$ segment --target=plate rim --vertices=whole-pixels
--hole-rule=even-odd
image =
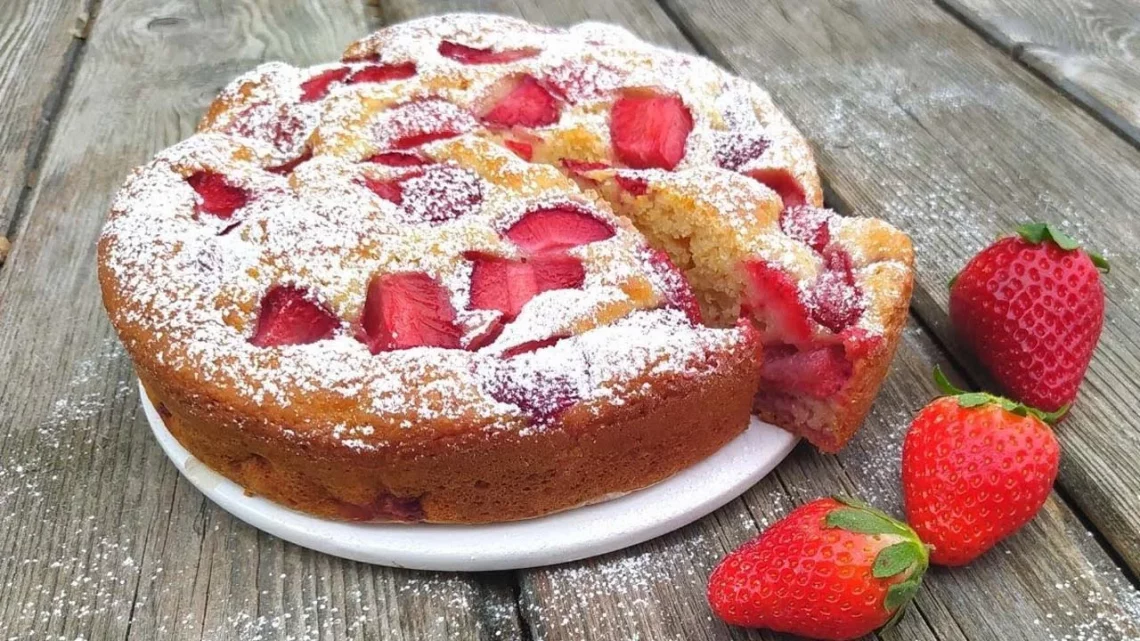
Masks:
[[[659,537],[698,520],[740,496],[783,461],[799,441],[799,437],[752,416],[749,428],[709,457],[652,486],[600,502],[533,519],[502,523],[463,525],[416,523],[355,523],[329,520],[299,512],[260,497],[246,495],[241,487],[206,466],[187,451],[167,429],[139,381],[140,400],[147,420],[164,453],[191,484],[226,512],[253,527],[300,546],[347,559],[392,567],[439,571],[502,571],[565,563],[612,552]],[[702,477],[710,473],[728,485],[710,489]],[[759,462],[744,460],[748,454],[760,455]],[[679,494],[686,502],[680,505],[670,493]],[[602,535],[595,535],[591,528],[602,527]],[[650,514],[648,518],[636,519],[637,514]]]

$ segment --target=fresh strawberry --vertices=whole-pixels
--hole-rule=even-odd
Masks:
[[[495,51],[488,48],[475,48],[443,39],[438,47],[438,51],[440,55],[465,64],[490,64],[507,63],[535,56],[540,52],[536,49],[530,48],[510,49]]]
[[[809,321],[809,311],[800,297],[798,286],[786,272],[762,260],[751,260],[744,263],[745,283],[745,307],[761,325],[762,332],[767,340],[773,339],[791,343],[802,343],[811,339],[812,327]]]
[[[861,637],[897,620],[919,587],[928,563],[927,549],[912,529],[879,511],[849,499],[820,498],[798,508],[729,555],[715,569],[709,579],[708,596],[713,612],[729,624],[773,630],[827,641],[845,641]]]
[[[789,171],[781,169],[759,169],[748,172],[748,175],[775,191],[781,198],[785,208],[802,206],[808,203],[806,194],[801,184]]]
[[[684,156],[687,139],[693,128],[693,121],[690,111],[678,97],[638,93],[624,95],[615,101],[610,114],[610,136],[617,159],[629,167],[640,169],[657,168],[672,170]]]
[[[414,154],[405,152],[382,152],[373,155],[366,159],[366,162],[388,166],[400,167],[419,166],[430,164],[430,161],[424,159]]]
[[[522,126],[527,127],[539,127],[554,124],[559,120],[561,111],[558,100],[551,94],[532,76],[527,75],[516,80],[511,88],[483,115],[482,120],[491,125],[502,127]]]
[[[842,346],[837,345],[804,351],[788,345],[766,346],[763,356],[761,376],[765,389],[817,398],[827,398],[840,391],[850,378],[853,367]]]
[[[615,232],[611,226],[586,212],[570,205],[564,205],[529,212],[505,232],[505,236],[522,249],[533,254],[556,252],[612,237]]]
[[[780,228],[787,236],[809,245],[817,252],[823,252],[825,248],[830,242],[830,228],[829,223],[834,214],[826,209],[816,208],[808,206],[785,207],[780,214]]]
[[[420,347],[459,348],[463,332],[456,322],[456,314],[445,288],[427,274],[415,272],[405,272],[374,277],[369,286],[357,338],[366,344],[372,353]]]
[[[375,83],[406,79],[415,76],[417,69],[415,63],[411,62],[387,65],[379,64],[368,65],[355,71],[345,80],[346,84]]]
[[[331,87],[334,83],[342,81],[350,74],[351,70],[349,67],[338,67],[326,70],[310,78],[301,84],[301,102],[310,102],[322,99],[327,95]]]
[[[1033,519],[1047,499],[1058,472],[1060,447],[1047,422],[1055,421],[1061,414],[1048,414],[1004,398],[982,392],[968,393],[953,387],[938,368],[934,377],[947,395],[934,400],[915,417],[904,440],[902,461],[902,481],[907,519],[925,542],[932,545],[931,561],[941,565],[955,566],[967,564]]]
[[[652,267],[659,275],[665,287],[666,305],[671,308],[683,311],[693,324],[698,325],[702,323],[702,314],[696,297],[689,282],[664,251],[650,248],[649,260]]]
[[[1109,271],[1105,259],[1080,249],[1076,242],[1048,223],[1021,225],[1016,236],[1005,237],[978,253],[951,282],[949,309],[952,326],[1004,390],[1017,400],[1046,411],[1056,411],[1074,401],[1100,335],[1104,319],[1104,290],[1098,270]]]
[[[585,271],[580,261],[576,258],[557,253],[534,256],[521,260],[512,260],[482,253],[472,252],[466,255],[473,263],[470,305],[471,309],[496,309],[502,312],[506,321],[513,320],[527,302],[540,293],[551,290],[580,288],[584,281]]]
[[[223,174],[207,171],[199,171],[186,178],[187,182],[200,197],[200,201],[197,205],[197,211],[206,213],[224,219],[230,218],[236,210],[246,205],[249,200],[249,193],[243,188],[233,185]]]
[[[261,308],[256,328],[253,335],[250,339],[250,343],[259,347],[269,347],[312,343],[324,339],[331,338],[341,323],[333,313],[309,297],[306,290],[288,285],[278,285],[269,289],[261,301]]]

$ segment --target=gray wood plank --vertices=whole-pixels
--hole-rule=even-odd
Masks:
[[[736,501],[707,518],[671,535],[602,558],[522,572],[521,608],[535,640],[716,639],[779,638],[726,627],[710,615],[704,596],[707,576],[717,559],[772,521],[806,500],[839,491],[860,495],[899,513],[898,468],[902,434],[914,413],[934,394],[930,373],[935,362],[952,369],[930,336],[911,324],[891,375],[862,433],[840,456],[824,456],[802,445],[775,472]],[[1054,497],[1042,518],[974,566],[954,572],[934,572],[916,613],[885,639],[1004,640],[1062,638],[1067,634],[1106,639],[1140,637],[1140,597],[1067,506]],[[383,7],[388,21],[459,9],[494,10],[553,24],[565,24],[587,19],[615,21],[653,41],[687,50],[688,44],[652,2],[568,3],[551,1],[481,2],[391,0]],[[1068,592],[1049,587],[1064,582],[1074,583],[1079,576],[1079,588]],[[1055,613],[1072,612],[1072,616],[1053,622]]]
[[[27,185],[35,182],[34,168],[78,52],[94,0],[46,0],[31,2],[20,0],[1,0],[0,5],[0,59],[0,123],[0,236],[5,236],[14,221],[19,200]],[[0,265],[5,261],[0,247]]]
[[[913,308],[977,381],[986,378],[955,341],[946,316],[948,279],[979,249],[1020,222],[1041,219],[1062,224],[1090,248],[1110,255],[1115,270],[1105,280],[1108,297],[1106,327],[1077,404],[1058,430],[1065,451],[1060,484],[1135,572],[1140,572],[1140,457],[1140,417],[1132,410],[1140,390],[1140,227],[1134,222],[1140,195],[1140,151],[937,6],[900,0],[747,2],[742,0],[664,0],[666,6],[701,47],[727,65],[765,85],[816,146],[832,202],[846,210],[886,218],[912,234],[918,254],[918,278]]]
[[[935,0],[940,4],[986,35],[1020,61],[1039,73],[1134,141],[1140,143],[1140,45],[1136,42],[1140,29],[1140,7],[1134,0],[1098,0],[1094,2],[1066,0]]]
[[[214,506],[182,479],[154,441],[140,410],[132,369],[105,318],[94,273],[95,241],[111,198],[130,169],[164,147],[190,134],[205,104],[228,79],[270,57],[303,63],[335,59],[348,41],[376,26],[359,2],[167,0],[158,4],[132,0],[105,0],[43,162],[41,178],[31,195],[20,239],[0,277],[0,565],[0,637],[102,640],[319,640],[348,638],[421,639],[521,639],[512,576],[417,573],[352,563],[302,549],[255,531]]]

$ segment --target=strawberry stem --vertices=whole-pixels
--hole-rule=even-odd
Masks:
[[[1049,424],[1053,424],[1066,414],[1070,407],[1069,403],[1053,412],[1046,412],[1001,396],[991,394],[987,392],[969,392],[958,388],[952,384],[941,370],[940,366],[936,365],[933,371],[933,376],[936,383],[945,396],[955,397],[958,401],[960,406],[966,408],[980,407],[989,404],[996,404],[1008,411],[1020,416],[1033,416]]]

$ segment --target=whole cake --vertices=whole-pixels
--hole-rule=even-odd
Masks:
[[[499,16],[447,15],[390,26],[351,45],[340,63],[303,68],[271,62],[233,81],[213,103],[195,134],[135,171],[114,202],[99,245],[99,275],[107,311],[169,431],[197,458],[253,493],[325,517],[378,521],[485,522],[527,518],[600,500],[653,484],[708,456],[746,428],[751,411],[834,452],[855,432],[885,374],[906,316],[912,278],[912,250],[906,236],[879,220],[841,217],[825,209],[809,146],[763,91],[703,60],[648,45],[616,27],[588,23],[557,30]]]

